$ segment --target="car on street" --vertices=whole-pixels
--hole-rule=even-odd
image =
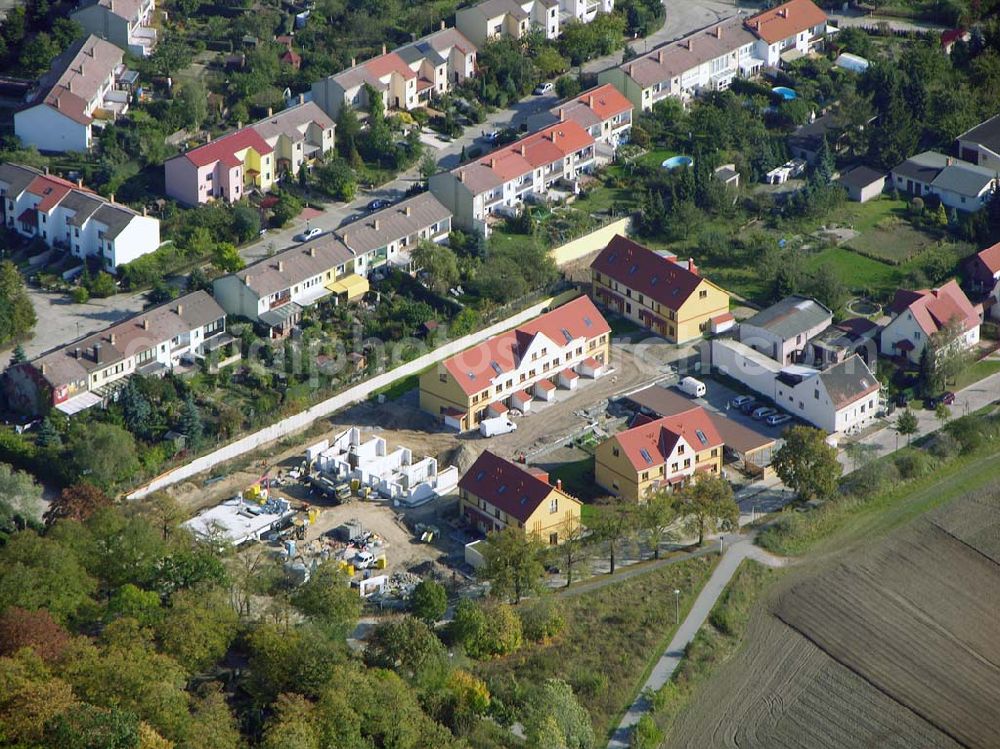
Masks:
[[[738,409],[743,413],[748,415],[763,404],[755,400],[751,400],[744,403]]]
[[[952,406],[955,402],[955,392],[947,391],[938,396],[926,399],[925,404],[927,408],[932,410],[937,408],[940,405]]]
[[[950,391],[946,391],[939,399],[942,404],[951,406],[955,403],[956,397],[955,393]]]
[[[753,402],[754,399],[750,396],[746,395],[740,395],[735,397],[730,400],[729,405],[732,408],[742,408],[746,404]]]
[[[793,418],[788,414],[780,413],[770,415],[765,419],[768,426],[777,426],[789,422]]]
[[[373,211],[380,210],[390,206],[391,202],[386,199],[378,198],[370,201],[367,205],[367,211]]]
[[[762,406],[755,409],[751,415],[753,419],[760,420],[764,419],[767,417],[778,413],[777,409],[765,406]]]
[[[538,85],[534,90],[534,95],[542,95],[550,93],[554,90],[554,84],[550,82],[546,82]]]
[[[299,242],[305,242],[320,236],[324,231],[318,227],[312,227],[302,232],[295,237],[295,240]]]

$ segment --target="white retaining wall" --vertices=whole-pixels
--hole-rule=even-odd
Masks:
[[[529,321],[557,303],[562,304],[577,295],[573,293],[542,301],[527,309],[487,328],[446,344],[420,357],[387,372],[380,374],[299,413],[289,417],[160,475],[149,483],[127,495],[129,499],[138,499],[211,469],[216,466],[308,427],[315,421],[353,404],[367,399],[372,392],[390,385],[399,380],[422,371],[432,365],[511,328]]]

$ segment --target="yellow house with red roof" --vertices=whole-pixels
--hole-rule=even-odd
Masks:
[[[643,501],[657,490],[672,490],[689,482],[697,472],[717,473],[721,471],[724,443],[708,413],[702,408],[697,406],[680,413],[656,419],[641,416],[636,419],[631,428],[615,435],[599,445],[595,453],[595,478],[597,484],[613,495],[633,501]]]
[[[531,401],[538,383],[546,379],[551,383],[567,370],[588,377],[597,377],[610,362],[610,326],[589,298],[580,297],[514,329],[500,334],[445,360],[422,374],[420,380],[420,408],[438,417],[449,427],[462,431],[473,429],[490,413],[502,413],[504,407],[515,407]]]
[[[692,260],[681,263],[675,255],[658,253],[620,235],[616,235],[591,263],[593,293],[599,303],[674,343],[689,341],[701,337],[704,333],[721,331],[734,323],[729,309],[729,294],[701,276]]]
[[[460,515],[471,525],[483,533],[497,532],[509,527],[518,528],[553,546],[565,540],[567,534],[581,525],[581,502],[562,491],[561,485],[550,486],[547,473],[526,468],[500,457],[489,451],[484,451],[459,481]]]

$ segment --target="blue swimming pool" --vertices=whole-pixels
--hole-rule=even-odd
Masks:
[[[670,170],[680,167],[685,167],[693,165],[693,158],[689,156],[681,155],[668,158],[661,163],[661,167]]]
[[[782,97],[784,100],[789,101],[793,100],[797,98],[797,94],[794,89],[784,86],[772,87],[772,92]]]

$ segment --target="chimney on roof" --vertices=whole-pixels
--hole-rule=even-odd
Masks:
[[[67,80],[66,87],[69,92],[72,92],[72,79],[68,79],[70,80]]]
[[[377,231],[380,229],[380,219],[376,218],[375,217],[373,224],[374,229]]]
[[[237,124],[237,130],[241,130],[243,128],[243,124],[242,121],[238,121]],[[206,139],[206,143],[211,142],[211,140],[210,136]]]
[[[47,177],[49,174],[49,168],[50,167],[46,166],[44,168],[44,173]]]
[[[284,271],[284,264],[282,260],[279,260],[277,264],[277,269],[279,273]]]
[[[459,171],[458,174],[458,178],[459,182],[464,183],[465,181],[465,172],[463,171]]]
[[[385,43],[383,43],[382,46],[382,55],[388,54],[387,53],[387,48]]]
[[[495,168],[496,164],[496,159],[492,157],[491,157],[489,161],[490,167],[491,169]]]
[[[721,39],[722,37],[722,29],[721,25],[715,28],[715,35],[717,39]]]
[[[99,362],[100,355],[101,345],[100,343],[94,343],[92,349],[93,347],[93,353],[94,361]]]
[[[300,105],[305,103],[305,94],[301,92],[298,96],[298,101]]]
[[[148,216],[148,207],[144,205],[142,209],[142,214],[144,217]]]
[[[268,117],[272,117],[273,115],[273,107],[268,107]]]
[[[526,148],[524,144],[520,144],[520,154],[523,156],[527,155],[526,154]]]
[[[149,322],[148,318],[144,318],[142,321],[142,328],[145,330],[149,330]]]
[[[76,359],[80,359],[81,357],[81,348],[79,347],[75,347],[74,351],[74,355]]]
[[[184,305],[182,304],[178,304],[176,308],[176,312],[179,316],[183,316],[184,312]]]
[[[951,158],[950,156],[946,158],[946,166],[952,166],[954,162],[953,161],[952,156]]]
[[[45,363],[41,363],[40,367],[40,371],[43,376],[46,375],[47,366]]]
[[[695,275],[699,275],[699,270],[694,261],[693,258],[689,257],[688,264],[688,271]]]
[[[593,95],[589,95],[588,98],[588,106],[593,109],[595,99]]]
[[[689,38],[686,42],[686,46],[689,51],[693,50],[693,39]]]
[[[664,48],[658,51],[657,56],[658,61],[661,65],[664,62],[665,52]]]
[[[109,336],[109,342],[113,347],[116,343],[116,334],[114,333],[110,333]]]
[[[787,19],[789,16],[789,8],[786,6],[787,7],[783,8],[779,11],[779,15],[782,17]]]
[[[560,491],[562,490],[562,481],[561,479],[557,479],[556,484],[556,489]]]
[[[410,216],[412,211],[411,206],[407,205],[404,209],[404,213],[406,216]]]
[[[113,204],[115,203],[115,195],[114,193],[110,193],[109,196],[109,202]]]
[[[560,107],[558,111],[559,119],[560,122],[565,121],[565,117],[564,108]]]

